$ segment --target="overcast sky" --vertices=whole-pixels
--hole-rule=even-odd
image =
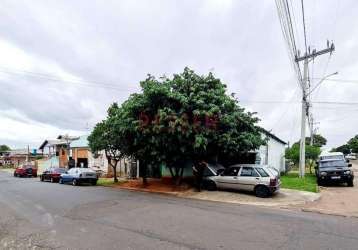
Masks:
[[[300,132],[300,90],[291,66],[281,30],[274,0],[256,1],[204,0],[200,1],[188,0],[97,1],[83,0],[35,1],[1,0],[0,8],[0,144],[7,144],[12,147],[39,146],[43,140],[62,134],[80,135],[88,133],[96,123],[105,117],[108,105],[115,101],[120,103],[132,93],[139,90],[139,81],[144,79],[148,73],[158,76],[181,72],[186,65],[202,75],[212,71],[228,85],[228,93],[235,92],[242,105],[252,111],[256,111],[261,119],[260,125],[274,133],[283,140],[293,142],[298,140]],[[332,79],[358,80],[358,1],[347,1],[310,0],[305,2],[308,42],[312,48],[320,49],[325,48],[327,38],[334,41],[336,49],[331,58],[327,55],[317,58],[310,69],[311,77],[320,78],[324,75],[339,71]],[[328,139],[328,147],[341,145],[358,133],[358,105],[351,105],[313,103],[314,116],[319,125],[319,132]],[[313,94],[313,101],[346,102],[357,102],[358,83],[325,81]],[[299,1],[291,1],[299,48],[303,51],[302,21]],[[320,80],[312,80],[313,85]]]

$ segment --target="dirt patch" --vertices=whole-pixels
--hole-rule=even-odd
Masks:
[[[317,201],[309,203],[302,207],[303,211],[317,212],[327,214],[358,217],[358,161],[352,161],[352,169],[355,174],[354,187],[348,187],[344,185],[331,186],[321,187],[321,198]]]
[[[148,183],[147,185],[143,185],[143,183],[141,179],[131,180],[129,180],[114,187],[132,190],[160,193],[177,194],[181,192],[185,192],[191,189],[191,187],[189,184],[185,183],[179,186],[175,185],[172,181],[171,178],[164,178],[160,179],[148,179]]]

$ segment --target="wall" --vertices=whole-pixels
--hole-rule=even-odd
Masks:
[[[284,159],[285,151],[285,145],[269,137],[269,139],[266,145],[260,147],[258,153],[259,160],[260,164],[267,165],[269,165],[281,172],[285,171],[285,157]]]

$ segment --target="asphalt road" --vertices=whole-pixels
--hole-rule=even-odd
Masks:
[[[184,199],[161,195],[115,190],[110,188],[87,186],[74,187],[69,185],[42,183],[37,179],[14,178],[9,174],[0,171],[0,249],[141,249],[358,249],[358,219],[282,210],[273,210],[266,208]]]

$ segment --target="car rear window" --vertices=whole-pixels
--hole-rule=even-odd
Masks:
[[[269,174],[262,168],[256,168],[256,169],[259,173],[261,176],[262,177],[269,177]]]
[[[61,173],[65,173],[66,171],[66,169],[62,168],[56,168],[55,167],[54,172]]]

